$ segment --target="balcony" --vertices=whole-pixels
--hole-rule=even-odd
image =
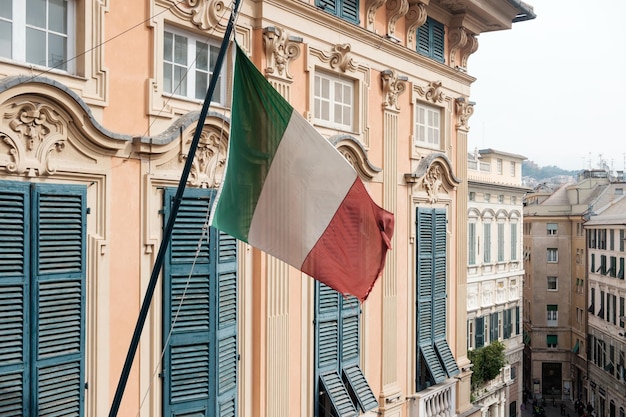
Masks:
[[[455,416],[456,404],[455,405],[456,393],[456,379],[448,379],[442,383],[430,387],[408,397],[408,401],[409,417],[451,417]]]

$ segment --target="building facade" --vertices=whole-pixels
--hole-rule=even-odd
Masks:
[[[524,275],[522,253],[523,196],[529,189],[522,187],[521,166],[525,157],[485,148],[470,155],[468,161],[468,247],[467,298],[467,349],[479,349],[497,340],[504,344],[506,364],[500,376],[484,385],[472,387],[473,403],[480,408],[483,416],[515,417],[519,414],[522,401],[522,356],[523,350],[521,321],[523,308],[522,292]]]
[[[624,281],[625,244],[626,222],[624,192],[625,182],[613,182],[603,192],[584,226],[587,238],[588,264],[587,272],[588,280],[588,327],[587,332],[589,401],[594,408],[597,416],[624,417],[626,408],[626,384],[625,361],[626,344],[625,313],[626,285]]]
[[[232,55],[228,53],[202,132],[181,206],[118,415],[165,416],[352,416],[361,414],[391,416],[471,415],[469,363],[466,342],[467,131],[472,110],[467,60],[477,49],[477,38],[482,32],[511,29],[512,23],[534,18],[532,8],[515,0],[461,1],[283,1],[244,2],[236,22],[235,38],[270,83],[336,147],[356,169],[376,203],[395,214],[396,230],[384,272],[364,304],[344,298],[270,256],[206,226],[212,200],[223,178],[230,119]],[[0,15],[0,295],[4,325],[0,327],[0,410],[11,415],[59,414],[94,417],[108,414],[172,204],[232,5],[216,0],[79,1],[75,0],[42,0],[31,2],[8,0]]]

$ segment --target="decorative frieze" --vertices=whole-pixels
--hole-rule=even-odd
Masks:
[[[348,71],[353,72],[357,71],[358,65],[351,55],[351,44],[335,44],[330,52],[323,52],[320,58],[322,61],[330,64],[331,68],[336,69],[340,69],[343,73]]]
[[[171,7],[172,12],[182,19],[186,19],[199,28],[203,30],[210,30],[219,25],[224,26],[223,21],[223,17],[225,6],[223,0],[167,0],[175,7]]]

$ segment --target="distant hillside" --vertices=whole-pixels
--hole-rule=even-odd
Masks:
[[[571,171],[562,169],[554,165],[550,166],[539,167],[537,164],[532,161],[523,161],[522,166],[522,177],[530,177],[538,181],[541,181],[549,179],[560,176],[573,176],[575,179],[579,171],[575,170]]]

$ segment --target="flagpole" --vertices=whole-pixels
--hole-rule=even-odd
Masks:
[[[138,346],[140,338],[147,316],[159,275],[162,268],[166,250],[170,240],[185,188],[187,182],[211,101],[223,63],[235,22],[237,13],[242,0],[234,0],[233,8],[226,29],[216,61],[194,134],[175,196],[173,200],[170,214],[163,232],[163,236],[147,288],[133,335],[110,410],[109,417],[116,417],[118,413],[121,402]]]

